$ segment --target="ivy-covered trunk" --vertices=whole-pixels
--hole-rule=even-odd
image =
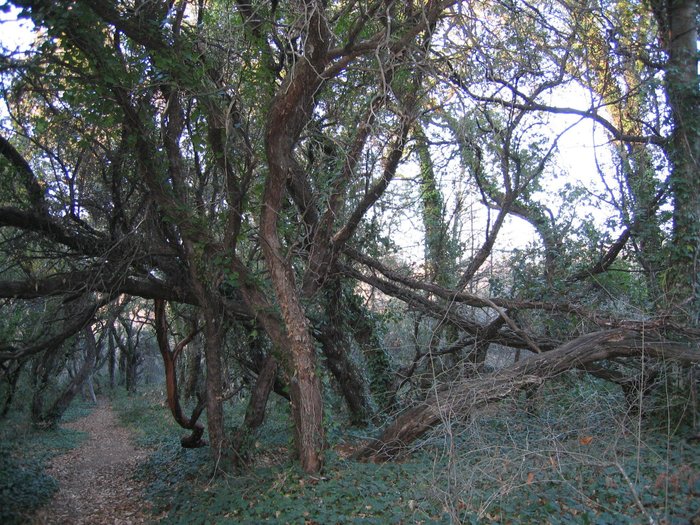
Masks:
[[[324,298],[323,307],[325,311],[323,322],[318,326],[317,339],[321,342],[323,354],[326,360],[326,365],[338,383],[350,413],[352,425],[363,426],[367,424],[372,415],[372,408],[369,389],[366,380],[358,366],[350,356],[350,341],[346,334],[351,321],[345,307],[342,286],[339,278],[334,277],[325,283],[326,293]]]
[[[256,431],[262,424],[264,420],[268,398],[273,389],[277,373],[278,366],[274,356],[270,355],[266,358],[258,376],[257,381],[252,389],[243,424],[234,434],[233,439],[234,461],[239,468],[248,464],[250,448]]]
[[[698,256],[700,252],[700,92],[698,86],[698,52],[697,48],[698,32],[697,24],[698,4],[696,0],[653,0],[652,5],[659,27],[661,44],[667,51],[668,61],[665,71],[666,90],[673,120],[673,134],[669,155],[672,163],[671,186],[674,202],[673,231],[674,251],[672,263],[675,267],[674,286],[677,297],[681,302],[691,297],[689,315],[691,323],[697,325],[700,317],[700,300]]]
[[[321,341],[326,364],[338,383],[350,413],[351,423],[358,426],[363,426],[367,424],[372,414],[371,405],[367,387],[361,373],[348,354],[348,341],[341,329],[331,319],[330,323],[325,324],[317,337]]]

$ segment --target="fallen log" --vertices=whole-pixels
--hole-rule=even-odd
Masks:
[[[549,379],[570,369],[585,367],[589,363],[621,357],[649,357],[663,360],[690,363],[700,363],[700,352],[697,343],[683,343],[667,340],[654,333],[621,328],[590,333],[579,337],[551,351],[535,355],[486,376],[457,381],[437,387],[422,403],[405,411],[374,440],[354,454],[356,460],[380,462],[392,460],[406,452],[408,446],[446,418],[458,417],[463,418],[491,402],[502,399],[527,386],[538,385]]]

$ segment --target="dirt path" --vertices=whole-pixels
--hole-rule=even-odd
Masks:
[[[89,416],[65,425],[65,427],[86,432],[90,435],[81,446],[53,459],[47,472],[59,481],[59,490],[52,501],[38,511],[30,522],[35,525],[50,524],[120,525],[152,523],[156,520],[149,510],[149,506],[143,495],[143,487],[132,479],[132,474],[146,458],[146,451],[134,447],[128,430],[118,425],[116,417],[107,401],[101,400],[98,406]]]

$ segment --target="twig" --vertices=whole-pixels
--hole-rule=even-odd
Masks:
[[[645,517],[650,525],[657,525],[656,521],[646,510],[640,499],[636,489],[623,468],[617,460],[614,463],[614,465],[619,471],[622,475],[628,486],[631,492],[634,499],[635,503],[644,517]]]

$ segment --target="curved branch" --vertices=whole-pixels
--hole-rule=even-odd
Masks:
[[[75,315],[64,326],[62,331],[39,342],[23,347],[17,347],[13,345],[4,345],[0,346],[0,362],[8,360],[16,360],[21,359],[59,345],[68,338],[74,335],[88,325],[98,310],[110,302],[113,296],[106,296],[91,304]]]
[[[203,406],[202,402],[196,407],[191,416],[187,419],[180,404],[177,385],[177,377],[176,362],[180,352],[199,332],[198,327],[184,339],[177,344],[175,350],[171,350],[168,338],[168,327],[165,309],[165,301],[157,298],[154,302],[155,327],[157,342],[163,361],[166,379],[167,401],[174,419],[183,429],[192,430],[192,435],[181,438],[181,443],[184,448],[197,448],[207,445],[202,438],[204,427],[198,420]]]
[[[40,214],[30,211],[24,211],[14,207],[1,207],[0,212],[0,227],[12,227],[41,234],[47,239],[65,246],[83,255],[96,256],[103,254],[109,249],[109,243],[107,239],[101,236],[87,235],[83,233],[69,230],[49,216]]]

